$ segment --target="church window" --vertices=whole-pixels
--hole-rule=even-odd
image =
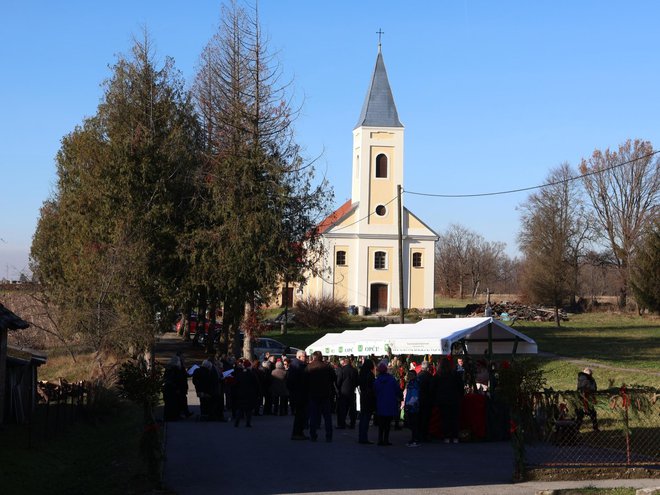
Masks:
[[[341,266],[345,266],[346,264],[346,251],[337,251],[336,254],[336,265]]]
[[[378,216],[383,216],[386,214],[387,210],[385,206],[383,205],[378,205],[375,211]]]
[[[376,178],[386,178],[388,175],[388,160],[386,154],[379,154],[376,158]]]
[[[413,253],[412,262],[412,266],[418,268],[422,267],[422,253],[418,252],[414,252],[416,253]]]
[[[381,251],[376,251],[378,252],[375,252],[374,264],[374,268],[377,269],[385,269],[386,267],[386,253]]]

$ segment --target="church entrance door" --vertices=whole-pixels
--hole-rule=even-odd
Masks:
[[[384,312],[387,311],[388,292],[388,288],[387,284],[376,283],[371,285],[371,289],[370,308],[372,313]]]

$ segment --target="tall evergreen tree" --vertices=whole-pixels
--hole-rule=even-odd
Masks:
[[[131,346],[149,346],[156,328],[156,315],[166,310],[183,274],[178,260],[177,235],[183,227],[188,202],[193,196],[193,174],[197,167],[199,133],[193,105],[170,58],[157,68],[149,38],[145,33],[143,39],[134,43],[131,58],[120,56],[105,87],[104,96],[96,114],[64,138],[57,159],[58,180],[55,195],[44,204],[32,247],[33,270],[45,287],[51,300],[69,320],[70,327],[86,338],[99,351],[122,351]]]
[[[632,289],[640,310],[646,309],[656,312],[660,312],[660,219],[656,218],[654,224],[649,230],[636,256],[632,273],[631,284]]]
[[[214,281],[225,302],[225,329],[233,328],[234,352],[238,353],[238,324],[247,304],[253,309],[259,299],[266,300],[272,293],[281,277],[286,277],[295,266],[301,270],[321,247],[315,227],[332,197],[326,184],[313,185],[313,167],[304,164],[293,138],[293,120],[296,114],[287,97],[288,85],[279,85],[280,71],[268,49],[260,26],[256,7],[251,13],[233,3],[223,7],[219,30],[204,50],[195,84],[194,92],[204,134],[203,203],[199,234],[205,238],[201,247],[210,254],[196,254],[204,259],[202,279]],[[249,355],[250,336],[246,335],[243,353]],[[291,256],[292,249],[301,251],[300,256]]]

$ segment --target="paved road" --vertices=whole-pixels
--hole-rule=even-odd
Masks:
[[[335,430],[333,443],[290,440],[292,417],[259,416],[253,419],[253,428],[235,427],[230,423],[199,422],[192,419],[167,424],[165,486],[180,495],[209,494],[271,495],[276,494],[340,494],[358,492],[362,495],[403,494],[533,494],[542,489],[595,486],[629,486],[640,488],[660,485],[660,480],[630,480],[567,482],[535,482],[511,484],[512,453],[508,442],[453,444],[434,443],[408,449],[405,444],[409,437],[409,431],[392,432],[393,447],[357,444],[357,430]],[[191,410],[197,410],[196,397],[190,393]],[[372,440],[376,432],[373,427],[370,433]]]

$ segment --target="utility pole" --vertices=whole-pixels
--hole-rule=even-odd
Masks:
[[[403,255],[403,223],[402,200],[401,196],[402,192],[402,187],[399,183],[397,187],[398,224],[398,240],[399,262],[399,291],[400,313],[400,323],[404,324],[404,314],[405,310],[404,305],[404,278]]]

